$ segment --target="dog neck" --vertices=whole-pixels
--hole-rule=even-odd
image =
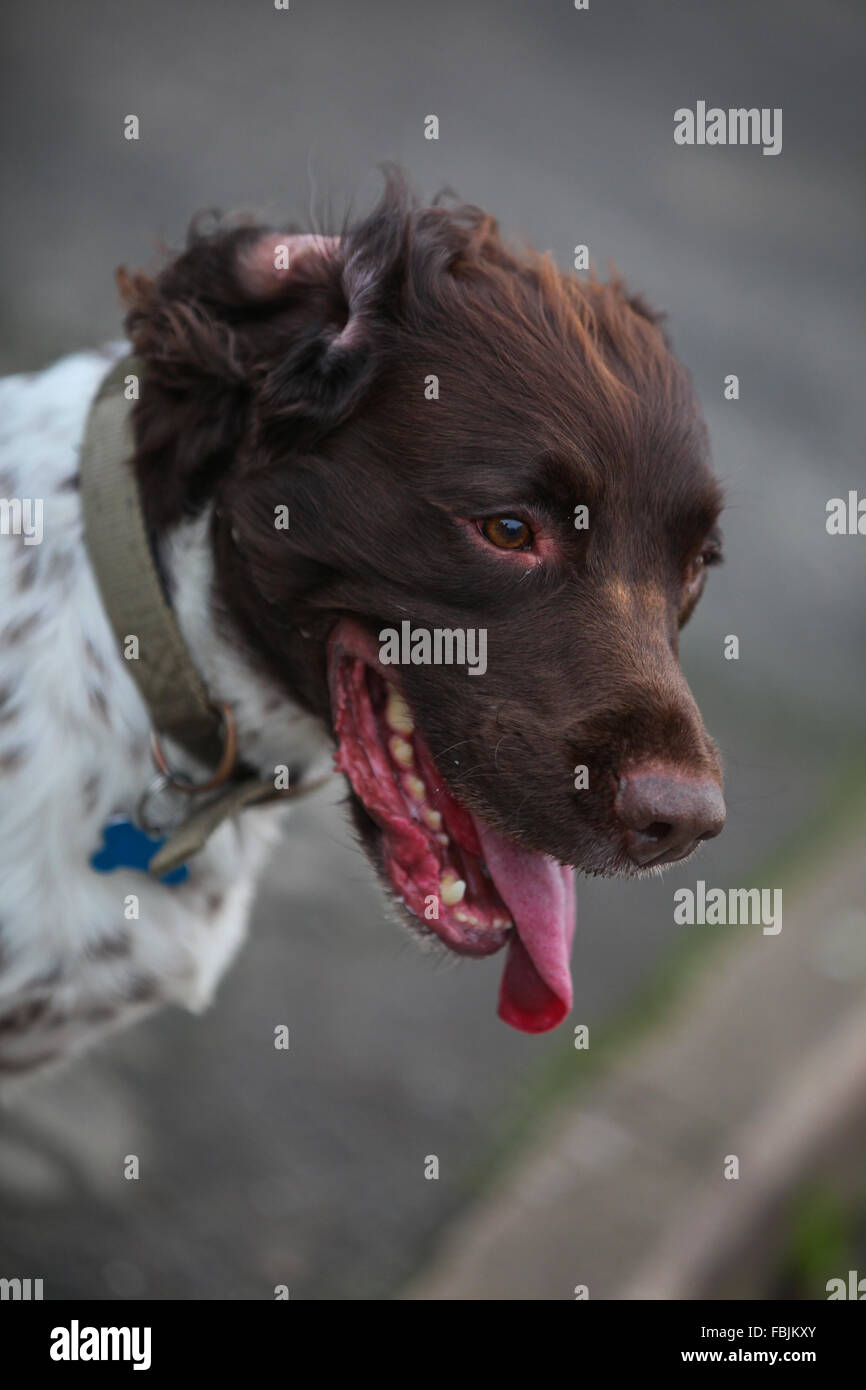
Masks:
[[[266,778],[273,778],[277,766],[304,767],[317,774],[326,768],[331,744],[322,722],[307,712],[260,665],[220,595],[213,552],[212,507],[208,506],[195,520],[181,524],[158,544],[159,557],[177,620],[191,656],[215,702],[227,702],[232,707],[238,734],[240,758]]]

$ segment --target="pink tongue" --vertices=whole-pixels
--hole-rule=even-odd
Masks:
[[[513,917],[517,931],[512,935],[500,992],[499,1015],[505,1022],[525,1032],[544,1032],[558,1025],[571,1010],[572,988],[569,960],[575,924],[576,906],[573,870],[540,853],[522,849],[473,816],[485,860],[498,891]]]

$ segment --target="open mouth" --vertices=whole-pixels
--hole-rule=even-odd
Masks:
[[[462,805],[445,783],[409,705],[379,661],[375,643],[367,631],[349,619],[339,622],[329,644],[329,677],[337,750],[336,761],[376,830],[382,873],[420,930],[431,933],[456,954],[481,957],[509,946],[498,1005],[500,1018],[524,1032],[543,1032],[558,1025],[570,1011],[572,994],[569,959],[575,922],[574,870],[543,854],[523,848]]]

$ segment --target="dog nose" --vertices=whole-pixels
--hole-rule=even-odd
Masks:
[[[614,804],[615,813],[624,829],[627,852],[634,862],[642,866],[671,863],[684,857],[701,841],[715,837],[724,827],[726,812],[722,790],[716,781],[687,774],[676,768],[655,764],[650,767],[635,767],[621,776]]]

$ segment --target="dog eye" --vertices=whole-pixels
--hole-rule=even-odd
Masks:
[[[720,547],[714,543],[709,543],[704,548],[690,563],[687,569],[685,577],[685,583],[687,590],[693,591],[699,586],[706,568],[721,563],[723,558]]]
[[[531,547],[533,536],[528,524],[514,517],[489,517],[477,523],[480,531],[489,542],[498,548],[509,550],[524,550]]]

